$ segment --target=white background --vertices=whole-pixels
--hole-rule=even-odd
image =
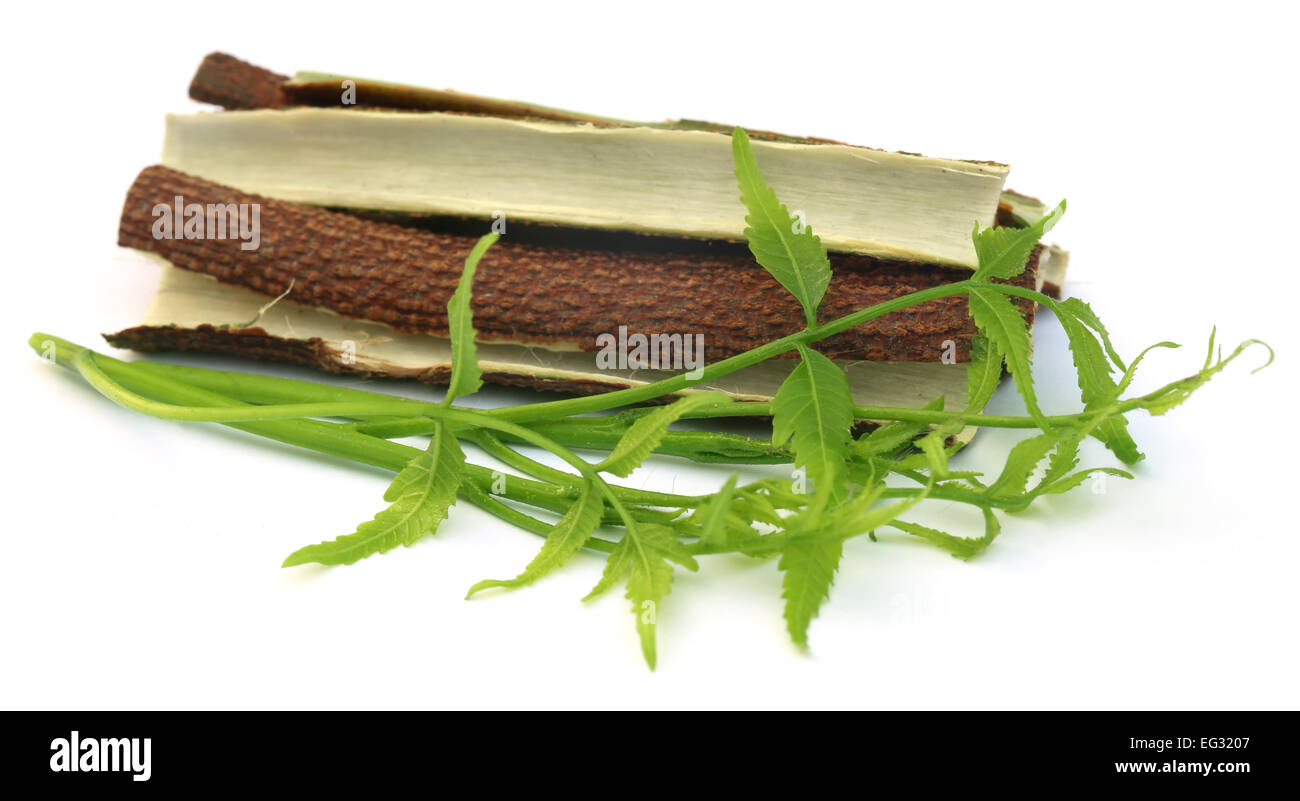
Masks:
[[[1294,442],[1297,169],[1295,12],[1280,4],[1039,4],[804,3],[711,5],[699,2],[638,5],[468,4],[148,4],[7,10],[4,39],[4,320],[4,525],[0,553],[0,707],[963,707],[1299,707]],[[1149,456],[1134,480],[1081,491],[1006,522],[1003,538],[971,564],[897,537],[853,542],[805,656],[790,646],[780,615],[779,577],[773,563],[713,559],[700,575],[680,575],[660,614],[660,670],[642,665],[628,604],[617,593],[583,606],[601,562],[589,555],[531,589],[461,600],[476,579],[514,575],[539,542],[462,504],[433,539],[344,569],[278,568],[297,546],[346,533],[380,508],[385,476],[213,427],[164,423],[118,409],[25,348],[36,329],[105,349],[97,334],[137,323],[150,299],[157,270],[114,246],[121,199],[137,171],[158,159],[164,112],[193,110],[185,89],[202,55],[217,48],[281,72],[312,68],[507,97],[631,118],[697,117],[941,156],[997,160],[1013,165],[1009,186],[1071,207],[1052,237],[1074,253],[1068,291],[1093,303],[1126,353],[1167,338],[1188,346],[1151,357],[1138,383],[1146,389],[1193,371],[1213,323],[1227,343],[1258,336],[1278,347],[1278,363],[1252,377],[1253,353],[1168,417],[1134,419],[1132,430]],[[1037,333],[1037,377],[1050,409],[1066,411],[1078,401],[1058,326],[1045,314]],[[660,459],[631,477],[630,485],[686,490],[716,487],[725,475]],[[1016,437],[987,432],[961,462],[991,470]],[[993,406],[1013,412],[1019,403],[1005,387]],[[196,358],[194,363],[258,370],[250,363]],[[436,397],[427,387],[383,384],[391,390]],[[483,402],[520,401],[524,396],[488,392]],[[971,519],[945,521],[964,534]]]

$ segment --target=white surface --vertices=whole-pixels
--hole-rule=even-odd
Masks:
[[[1039,4],[932,7],[892,3],[867,13],[850,4],[709,8],[699,2],[623,10],[608,3],[561,11],[496,2],[481,9],[312,4],[310,14],[265,3],[246,6],[8,11],[6,31],[4,243],[8,314],[3,321],[6,518],[0,562],[0,707],[852,706],[877,707],[1298,707],[1296,621],[1300,599],[1293,477],[1296,269],[1295,12],[1273,3],[1208,7],[1087,4],[1070,13]],[[949,157],[994,159],[1013,165],[1009,186],[1053,200],[1068,195],[1071,211],[1052,236],[1074,251],[1069,291],[1093,302],[1126,354],[1160,338],[1185,342],[1186,350],[1151,358],[1139,383],[1149,387],[1193,370],[1212,322],[1229,343],[1255,335],[1279,347],[1278,364],[1250,377],[1251,356],[1166,418],[1136,418],[1132,429],[1150,457],[1133,483],[1111,481],[1104,496],[1082,491],[1007,522],[1002,540],[971,565],[914,543],[854,541],[806,657],[791,648],[783,628],[774,564],[706,563],[707,575],[680,575],[661,617],[659,671],[643,668],[626,602],[614,593],[586,609],[578,602],[600,571],[590,556],[529,590],[461,601],[473,580],[513,574],[539,542],[462,506],[434,539],[342,570],[279,569],[292,548],[345,532],[379,508],[383,476],[216,429],[159,422],[114,407],[25,348],[37,329],[103,348],[96,334],[134,324],[150,301],[155,273],[114,248],[120,201],[137,170],[157,160],[165,112],[192,109],[184,93],[199,58],[216,48],[278,70],[321,69],[530,100],[631,118],[702,117]],[[1047,318],[1038,330],[1039,379],[1052,409],[1075,402],[1058,328]],[[687,489],[722,477],[662,460],[634,475],[630,484]],[[986,467],[1012,438],[992,433],[963,458]],[[1016,408],[1005,389],[995,405]]]

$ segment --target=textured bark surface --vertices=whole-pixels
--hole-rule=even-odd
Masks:
[[[248,63],[227,54],[215,52],[206,56],[193,77],[189,90],[189,96],[196,101],[218,105],[230,110],[241,109],[277,108],[286,104],[280,88],[289,77]]]
[[[128,193],[120,223],[118,244],[158,254],[180,268],[211,275],[223,282],[275,297],[293,285],[287,300],[303,306],[328,308],[345,317],[385,323],[399,332],[448,335],[446,306],[477,236],[412,228],[250,195],[159,166],[143,170]],[[480,340],[600,350],[596,337],[626,326],[628,334],[703,334],[710,362],[716,361],[802,329],[802,314],[796,301],[744,251],[729,243],[686,243],[678,250],[659,238],[625,249],[574,247],[513,240],[507,235],[481,260],[474,284],[473,313]],[[939,361],[946,339],[955,341],[959,361],[966,361],[975,330],[962,297],[932,301],[864,324],[816,344],[817,349],[834,358],[880,361]],[[912,292],[957,280],[966,274],[925,264],[886,261],[862,255],[831,254],[833,279],[820,312],[824,321]],[[242,251],[239,239],[159,239],[154,236],[154,205],[172,206],[178,195],[188,204],[260,204],[260,247]],[[1038,250],[1026,272],[1013,283],[1032,288]],[[1032,304],[1024,302],[1021,310],[1032,316]]]
[[[638,124],[634,122],[606,119],[520,102],[454,92],[355,79],[355,97],[345,105],[341,84],[335,81],[291,83],[291,77],[278,74],[223,53],[208,54],[201,64],[190,86],[190,97],[198,101],[216,104],[229,110],[299,106],[353,109],[381,109],[472,114],[522,119],[579,122],[600,126]],[[846,144],[825,138],[793,136],[756,129],[746,129],[751,138],[805,144]],[[678,129],[710,131],[730,135],[733,126],[698,120],[676,120],[666,124]]]

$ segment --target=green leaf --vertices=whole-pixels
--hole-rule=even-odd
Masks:
[[[1051,213],[1026,228],[991,227],[981,231],[977,222],[972,237],[978,259],[979,266],[972,277],[973,280],[1006,279],[1017,277],[1024,272],[1026,264],[1035,246],[1045,233],[1051,229],[1065,212],[1066,204],[1063,200]]]
[[[1111,376],[1112,368],[1094,331],[1070,313],[1062,313],[1057,316],[1067,335],[1085,410],[1104,410],[1117,400],[1121,389]],[[1119,414],[1106,416],[1091,433],[1126,464],[1133,464],[1144,458],[1128,431],[1126,418]]]
[[[1013,498],[1021,495],[1025,492],[1028,481],[1035,468],[1057,444],[1057,437],[1052,434],[1041,434],[1021,441],[1013,447],[999,477],[987,487],[986,494],[992,498]]]
[[[1031,352],[1028,326],[1023,315],[1007,296],[995,289],[987,287],[972,287],[968,294],[970,311],[978,328],[1001,353],[1030,414],[1045,429],[1048,424],[1038,405],[1031,372]]]
[[[450,404],[453,399],[476,392],[482,386],[481,373],[478,364],[471,306],[472,284],[478,262],[490,247],[500,238],[495,231],[480,238],[467,257],[457,288],[447,305],[452,356],[452,369],[444,404]]]
[[[800,346],[801,362],[782,383],[771,404],[773,420],[773,445],[780,447],[791,441],[794,452],[794,467],[805,468],[816,492],[825,485],[829,490],[831,503],[835,504],[847,496],[847,472],[845,464],[853,419],[852,400],[848,382],[843,370],[827,357],[804,346]]]
[[[807,648],[809,626],[828,597],[842,556],[844,540],[885,524],[921,501],[926,496],[922,495],[882,508],[871,508],[886,488],[881,480],[848,500],[820,515],[802,515],[789,520],[788,539],[781,551],[778,567],[783,575],[784,616],[791,639],[800,648]]]
[[[852,448],[854,456],[862,460],[867,460],[873,457],[889,457],[895,455],[906,446],[911,445],[916,438],[928,429],[929,425],[925,423],[901,421],[882,425],[854,441]],[[945,399],[941,396],[921,408],[927,411],[943,411]]]
[[[894,520],[887,525],[922,539],[943,549],[955,557],[962,559],[970,559],[980,554],[987,548],[988,540],[958,537],[943,531],[902,520]]]
[[[1178,349],[1182,345],[1169,341],[1164,341],[1151,345],[1138,354],[1133,361],[1127,368],[1118,385],[1121,392],[1127,389],[1135,377],[1137,369],[1147,354],[1154,350],[1159,348],[1166,349]]]
[[[1043,478],[1035,489],[1036,492],[1066,477],[1077,466],[1080,440],[1081,435],[1077,430],[1060,436],[1053,451]]]
[[[985,407],[1001,383],[1003,364],[1003,358],[996,346],[983,336],[975,336],[972,341],[970,361],[967,368],[967,394],[968,398],[967,411],[977,413]]]
[[[729,403],[730,397],[717,391],[688,395],[638,418],[621,438],[607,457],[596,466],[597,470],[611,473],[621,477],[626,477],[639,466],[658,448],[671,424],[690,412],[697,409]]]
[[[964,418],[956,417],[936,426],[916,443],[923,458],[923,466],[929,469],[932,476],[937,479],[952,477],[947,465],[949,455],[961,446],[955,444],[951,449],[947,444],[948,439],[962,430],[965,426]]]
[[[1133,479],[1133,474],[1120,469],[1107,467],[1090,468],[1073,473],[1048,485],[1037,487],[1031,495],[1035,496],[1053,494],[1062,494],[1076,488],[1087,478],[1095,473],[1102,473],[1113,476],[1128,479]]]
[[[791,638],[798,647],[806,649],[808,642],[807,632],[811,622],[817,615],[821,605],[827,598],[842,555],[842,540],[818,540],[812,533],[803,535],[811,541],[802,542],[797,539],[787,544],[782,550],[778,566],[783,575],[784,615]]]
[[[676,540],[672,530],[667,527],[651,524],[629,526],[625,535],[609,556],[601,579],[584,600],[589,600],[605,592],[623,578],[627,578],[627,599],[631,601],[644,658],[652,670],[657,660],[655,634],[659,603],[670,593],[673,570],[670,560],[693,570],[698,570],[698,565],[687,549]]]
[[[579,551],[600,522],[604,506],[601,493],[588,482],[583,484],[578,498],[547,535],[540,551],[518,576],[509,580],[483,580],[472,586],[467,594],[467,598],[482,590],[490,588],[514,588],[530,584],[566,563]]]
[[[745,235],[754,258],[797,299],[803,308],[808,325],[816,324],[816,313],[831,279],[830,264],[824,248],[809,226],[792,216],[763,178],[750,147],[748,136],[742,128],[735,128],[732,137],[733,157],[743,203],[747,210]]]
[[[701,529],[699,535],[699,544],[707,546],[726,546],[730,540],[728,533],[728,518],[738,479],[738,474],[733,473],[722,487],[697,513]]]
[[[1063,313],[1072,316],[1093,330],[1100,336],[1106,351],[1113,363],[1121,370],[1126,370],[1124,362],[1118,355],[1111,342],[1108,331],[1100,319],[1086,302],[1076,297],[1072,297],[1060,302],[1055,306],[1059,316]]]
[[[327,565],[350,564],[370,555],[388,551],[400,545],[407,546],[436,529],[455,500],[465,457],[454,437],[443,424],[437,423],[427,449],[413,458],[398,474],[383,497],[391,505],[357,528],[355,532],[330,541],[304,547],[289,555],[281,566],[286,567],[314,562]]]

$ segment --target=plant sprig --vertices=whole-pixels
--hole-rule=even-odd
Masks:
[[[448,310],[453,361],[449,390],[440,404],[290,379],[139,361],[125,363],[52,336],[35,333],[29,343],[123,406],[164,419],[225,424],[249,433],[390,470],[397,474],[384,497],[391,505],[349,534],[290,553],[284,564],[349,564],[432,534],[458,498],[545,540],[536,556],[514,578],[479,580],[468,592],[524,587],[563,567],[585,549],[606,554],[605,570],[588,599],[624,584],[645,659],[655,666],[658,609],[670,593],[675,565],[697,570],[700,557],[774,557],[781,572],[786,624],[794,643],[806,647],[809,626],[830,592],[846,540],[889,526],[963,559],[976,558],[1001,534],[1000,514],[1020,512],[1042,497],[1069,491],[1097,473],[1132,479],[1132,474],[1110,465],[1079,468],[1080,443],[1092,436],[1128,466],[1143,458],[1128,430],[1126,415],[1139,410],[1161,416],[1177,406],[1254,344],[1250,339],[1223,356],[1212,335],[1206,359],[1198,372],[1141,396],[1123,397],[1148,352],[1177,345],[1159,342],[1126,364],[1097,315],[1079,299],[1059,300],[997,280],[1019,276],[1039,239],[1064,214],[1065,204],[1026,229],[974,228],[978,267],[968,279],[913,293],[819,324],[817,312],[832,275],[825,251],[812,229],[792,215],[765,182],[743,131],[733,133],[733,152],[751,251],[762,266],[799,301],[807,324],[801,331],[705,367],[701,378],[681,376],[602,395],[482,410],[466,409],[453,402],[481,386],[470,301],[475,268],[497,239],[490,233],[474,246]],[[918,409],[855,406],[844,371],[812,347],[816,342],[865,322],[935,299],[965,295],[979,333],[972,342],[967,407],[948,412],[941,397]],[[1036,302],[1053,310],[1065,330],[1078,380],[1082,409],[1071,414],[1044,414],[1033,383],[1028,324],[1014,301]],[[712,464],[786,465],[785,472],[742,485],[734,472],[714,493],[690,495],[649,491],[612,483],[602,473],[625,478],[653,454]],[[669,405],[642,409],[632,405],[681,392],[791,350],[801,359],[770,403],[737,403],[718,393],[692,393]],[[1011,449],[1000,472],[994,477],[953,469],[948,461],[959,446],[951,437],[967,425],[1035,430]],[[985,525],[980,535],[965,538],[902,518],[927,500],[978,508]],[[670,428],[679,418],[701,421],[754,415],[772,417],[773,438]],[[1026,416],[981,413],[1007,369],[1028,410]],[[506,473],[469,461],[460,443],[473,445],[516,472]],[[537,447],[559,458],[572,472],[539,463],[520,448]],[[390,440],[421,435],[430,437],[424,450]],[[855,420],[880,424],[855,438],[850,435]],[[607,453],[593,463],[576,451]]]

